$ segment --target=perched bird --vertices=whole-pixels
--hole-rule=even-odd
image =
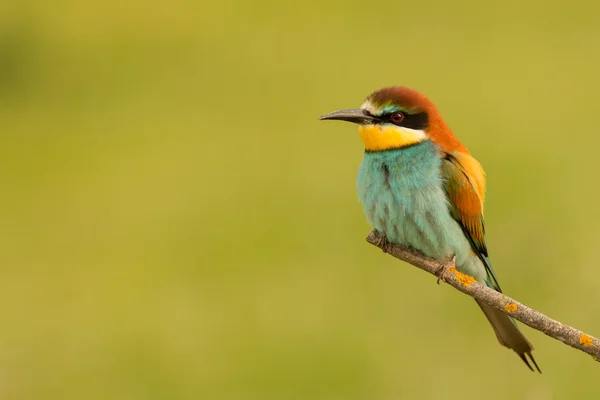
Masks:
[[[486,178],[481,165],[458,140],[444,121],[434,104],[423,94],[405,87],[390,87],[376,91],[368,96],[360,108],[335,111],[320,117],[321,120],[342,120],[358,124],[365,151],[357,179],[358,196],[370,225],[384,236],[389,243],[403,245],[417,250],[427,256],[441,260],[447,260],[454,256],[457,270],[474,278],[501,293],[501,289],[491,264],[486,244],[483,212]],[[515,351],[532,371],[527,355],[537,370],[541,372],[532,355],[533,347],[518,328],[515,321],[507,315],[484,304],[478,303],[492,326],[500,344]]]

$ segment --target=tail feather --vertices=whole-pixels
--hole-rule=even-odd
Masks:
[[[531,361],[540,374],[541,371],[532,355],[533,347],[529,341],[525,337],[518,328],[515,322],[506,314],[487,305],[477,302],[486,316],[493,328],[497,338],[500,344],[516,352],[519,356],[529,368],[530,370],[534,371],[527,359],[527,356]]]

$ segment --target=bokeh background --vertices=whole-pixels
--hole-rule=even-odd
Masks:
[[[369,230],[355,194],[355,177],[363,152],[355,126],[317,121],[317,116],[335,109],[358,106],[371,90],[398,83],[419,89],[435,100],[451,127],[485,167],[489,181],[486,214],[489,248],[505,292],[561,321],[600,336],[599,194],[600,25],[598,4],[591,1],[430,2],[311,0],[293,3],[268,1],[98,1],[24,2],[13,0],[0,5],[0,390],[0,399],[423,399],[528,399],[597,398],[599,365],[585,355],[524,326],[544,375],[531,374],[513,353],[499,346],[483,315],[471,300],[422,272],[388,256],[363,241]]]

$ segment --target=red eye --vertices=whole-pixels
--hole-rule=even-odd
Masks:
[[[391,122],[395,124],[397,124],[401,122],[404,119],[404,115],[400,112],[394,112],[390,117]]]

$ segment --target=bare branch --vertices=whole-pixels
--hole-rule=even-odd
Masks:
[[[448,284],[479,301],[504,312],[517,320],[543,333],[572,347],[591,355],[596,361],[600,361],[600,340],[579,330],[552,319],[541,313],[523,304],[476,281],[471,277],[463,274],[456,270],[452,265],[429,258],[416,251],[403,246],[389,244],[383,237],[373,230],[365,240],[370,243],[397,258],[439,277],[441,271],[444,271],[442,278]]]

